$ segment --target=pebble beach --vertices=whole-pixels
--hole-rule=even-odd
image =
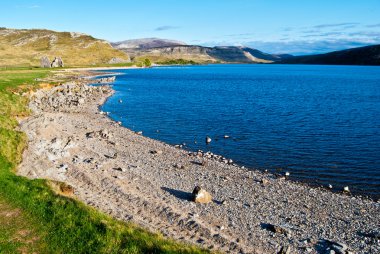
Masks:
[[[73,197],[118,219],[137,224],[149,230],[180,241],[199,245],[205,248],[226,253],[380,253],[380,203],[345,193],[334,193],[327,189],[313,187],[288,180],[286,175],[278,176],[252,169],[243,168],[226,158],[203,151],[190,151],[145,137],[143,133],[136,133],[111,120],[105,112],[99,111],[99,107],[113,92],[111,85],[90,86],[84,79],[71,78],[73,80],[50,89],[40,90],[30,95],[30,107],[33,113],[29,118],[21,120],[20,129],[27,134],[29,141],[17,173],[33,179],[42,178],[64,182],[73,188]],[[205,204],[193,202],[192,192],[198,185],[213,197]],[[112,80],[98,81],[103,84]]]

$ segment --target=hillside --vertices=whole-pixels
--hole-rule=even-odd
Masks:
[[[51,61],[57,56],[63,59],[65,66],[78,66],[89,65],[106,64],[113,58],[117,58],[129,60],[129,56],[125,53],[114,48],[106,41],[97,39],[85,34],[69,32],[59,32],[38,29],[26,30],[0,28],[0,66],[39,66],[41,57],[47,55]]]
[[[148,48],[163,47],[173,46],[186,45],[186,43],[180,41],[164,39],[156,38],[144,38],[142,39],[135,39],[127,40],[119,42],[111,43],[114,48],[121,49],[135,48],[136,49]]]
[[[127,53],[133,58],[139,59],[148,58],[155,62],[161,62],[170,60],[181,59],[189,61],[194,61],[200,63],[210,62],[235,63],[268,63],[290,57],[290,55],[273,55],[262,52],[258,50],[246,47],[226,46],[208,47],[193,45],[171,45],[162,43],[158,46],[150,41],[144,44],[144,40],[139,40],[139,45],[134,47],[130,45],[124,45],[121,43],[113,43],[112,45],[122,50]],[[163,43],[165,40],[160,39]]]
[[[278,63],[291,64],[315,64],[338,65],[380,65],[380,45],[375,45],[373,46],[368,46],[332,52],[324,54],[311,55],[307,56],[299,56],[287,59],[282,60]]]

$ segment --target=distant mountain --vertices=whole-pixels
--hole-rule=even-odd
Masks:
[[[52,60],[56,57],[61,57],[66,66],[76,66],[102,64],[112,62],[129,61],[129,57],[125,52],[115,49],[106,41],[94,38],[92,36],[80,33],[70,32],[60,32],[38,29],[14,29],[0,28],[0,66],[39,66],[41,57],[46,56]]]
[[[156,38],[146,38],[142,39],[135,39],[127,40],[119,42],[112,43],[112,47],[119,49],[143,49],[159,47],[177,46],[182,45],[186,45],[186,43],[180,41],[164,39]]]
[[[311,55],[305,56],[298,56],[281,60],[277,63],[292,64],[314,64],[337,65],[380,65],[380,45],[375,45],[373,46],[368,46],[332,52],[324,54]]]
[[[148,58],[155,62],[162,62],[181,59],[189,61],[194,61],[200,63],[211,63],[215,62],[230,63],[268,63],[291,57],[290,55],[274,55],[265,53],[258,50],[246,47],[224,46],[208,47],[193,45],[187,45],[183,42],[161,39],[153,38],[151,39],[146,39],[130,40],[112,44],[115,48],[123,50],[133,58],[139,59]]]

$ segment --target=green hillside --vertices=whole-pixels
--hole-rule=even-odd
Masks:
[[[96,39],[91,36],[83,34],[70,32],[58,32],[38,29],[26,30],[0,28],[0,66],[39,66],[41,57],[46,55],[51,61],[56,57],[60,57],[63,59],[65,66],[82,66],[106,64],[113,58],[117,58],[129,60],[128,54],[113,48],[107,41]]]

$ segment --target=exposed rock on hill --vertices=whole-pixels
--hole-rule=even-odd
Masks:
[[[131,62],[129,56],[128,59],[124,59],[116,57],[114,57],[107,63],[110,64],[114,64],[127,63]]]
[[[186,43],[180,41],[163,39],[155,38],[145,38],[143,39],[135,39],[127,40],[119,42],[112,43],[112,47],[119,49],[133,49],[131,48],[138,49],[149,48],[173,46],[186,45]]]
[[[225,46],[225,47],[217,46],[219,47],[207,47],[191,45],[178,45],[174,46],[152,47],[150,48],[146,46],[139,48],[125,48],[117,47],[128,53],[131,57],[138,58],[149,58],[156,62],[177,59],[191,60],[197,62],[215,62],[238,63],[268,63],[280,60],[287,57],[292,57],[289,55],[275,55],[267,54],[258,50],[246,47]]]

